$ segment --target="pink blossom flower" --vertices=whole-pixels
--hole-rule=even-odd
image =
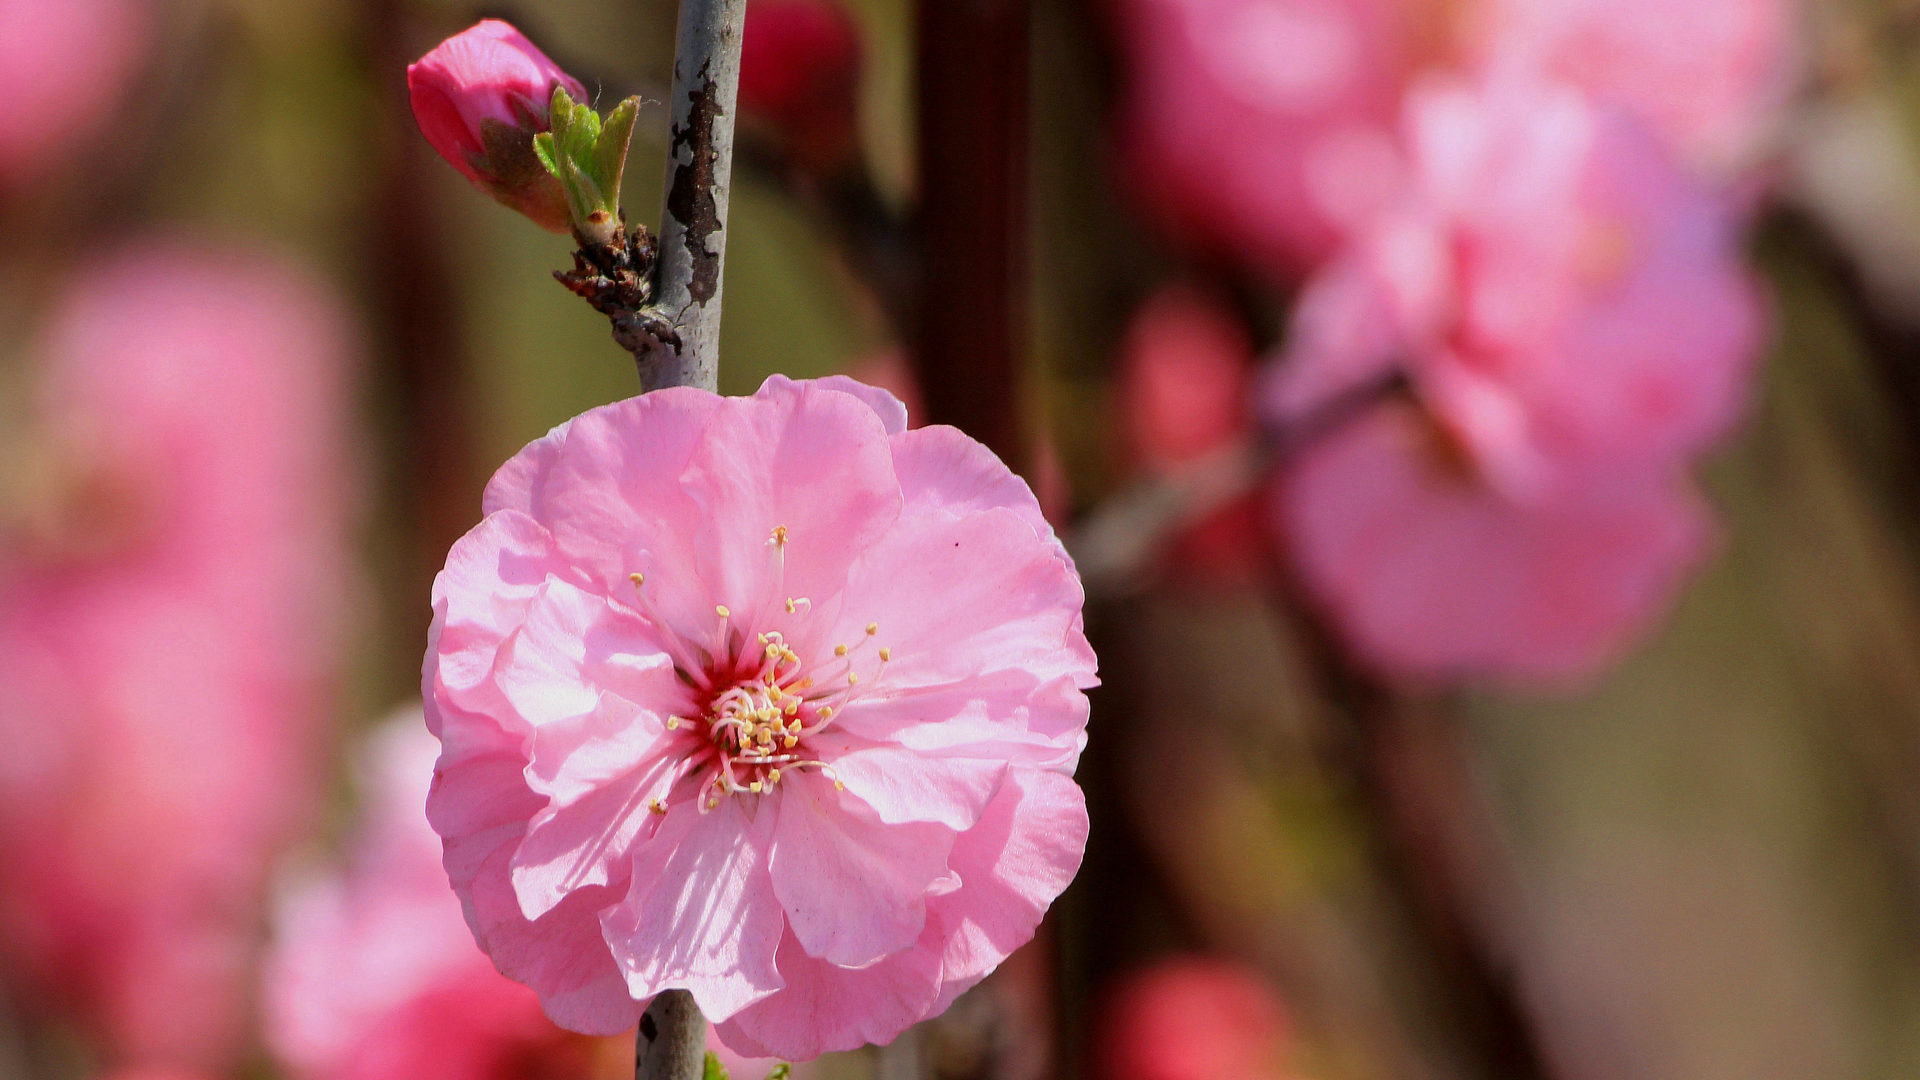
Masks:
[[[1232,313],[1198,291],[1174,284],[1151,295],[1136,313],[1121,344],[1116,391],[1129,457],[1150,471],[1167,472],[1232,442],[1247,427],[1245,397],[1255,351],[1248,330]]]
[[[1514,500],[1490,486],[1423,412],[1398,403],[1377,408],[1309,449],[1277,478],[1272,511],[1286,550],[1309,594],[1333,616],[1334,626],[1359,658],[1377,670],[1428,683],[1482,676],[1545,687],[1577,683],[1605,668],[1670,601],[1676,589],[1709,548],[1713,533],[1707,513],[1686,483],[1668,472],[1602,474],[1572,497]]]
[[[439,744],[425,729],[415,708],[378,729],[366,744],[360,787],[365,800],[343,872],[310,877],[284,893],[276,918],[276,945],[264,970],[267,1040],[277,1056],[299,1080],[522,1080],[526,1078],[631,1075],[631,1044],[607,1048],[556,1027],[544,1016],[532,991],[499,975],[473,941],[440,863],[440,840],[426,824],[423,808]],[[614,1067],[593,1070],[602,1056]]]
[[[485,520],[455,546],[434,590],[435,616],[425,670],[428,722],[444,744],[428,809],[470,925],[501,971],[532,986],[555,1021],[585,1033],[624,1030],[658,991],[685,987],[735,1050],[796,1060],[880,1040],[945,1006],[1025,941],[1079,864],[1087,828],[1083,798],[1070,778],[1082,745],[1094,660],[1082,633],[1080,584],[1029,490],[983,447],[949,427],[907,430],[905,410],[890,396],[841,377],[798,383],[774,376],[750,399],[672,388],[587,412],[524,449],[488,485]]]
[[[1242,963],[1191,956],[1175,958],[1129,974],[1110,990],[1096,1034],[1096,1076],[1101,1080],[1282,1080],[1291,1075],[1283,1063],[1291,1032],[1286,1012],[1272,985]]]
[[[796,165],[819,173],[841,166],[857,149],[858,93],[863,55],[858,24],[837,0],[757,0],[748,7],[743,35],[738,103],[742,116],[782,147]]]
[[[1793,86],[1800,12],[1792,0],[1497,0],[1484,6],[1475,38],[1481,64],[1524,65],[1630,109],[1656,127],[1685,160],[1711,175],[1726,178],[1753,163]]]
[[[1174,228],[1217,250],[1287,273],[1307,269],[1331,252],[1340,236],[1397,188],[1399,165],[1391,134],[1400,94],[1421,49],[1407,0],[1112,0],[1127,76],[1120,119],[1123,180]]]
[[[117,1061],[221,1070],[243,1050],[245,1008],[266,864],[310,811],[316,728],[323,721],[347,571],[346,338],[341,315],[311,281],[262,256],[152,244],[84,269],[54,312],[41,349],[37,421],[24,444],[12,447],[0,539],[0,735],[10,750],[0,762],[0,944],[22,1002],[79,1021]]]
[[[586,90],[511,25],[489,18],[446,40],[408,68],[408,82],[415,119],[432,147],[481,190],[554,232],[567,232],[569,225],[568,204],[559,181],[546,171],[533,150],[533,136],[550,128],[550,103],[555,86],[564,87],[577,103],[588,100]]]
[[[0,0],[0,99],[8,104],[0,113],[0,183],[33,180],[63,162],[73,150],[76,136],[97,130],[115,108],[145,52],[150,32],[150,6],[130,0]]]
[[[1632,121],[1571,91],[1527,82],[1470,87],[1434,84],[1412,97],[1408,132],[1418,191],[1312,282],[1297,311],[1293,336],[1266,395],[1268,412],[1280,424],[1304,424],[1339,397],[1397,370],[1406,377],[1414,402],[1370,415],[1290,465],[1276,488],[1276,523],[1305,584],[1360,654],[1382,670],[1435,679],[1480,674],[1527,680],[1566,680],[1592,674],[1663,608],[1708,541],[1706,517],[1680,477],[1689,460],[1721,438],[1740,413],[1760,340],[1757,291],[1740,265],[1730,210],[1690,182]]]
[[[1403,368],[1442,424],[1469,449],[1478,468],[1511,494],[1536,494],[1582,482],[1594,469],[1668,467],[1720,439],[1741,411],[1762,336],[1757,288],[1741,263],[1733,209],[1689,179],[1632,120],[1564,87],[1527,82],[1433,83],[1410,95],[1406,135],[1415,187],[1310,283],[1296,313],[1293,339],[1270,396],[1276,414],[1296,418],[1392,367]]]

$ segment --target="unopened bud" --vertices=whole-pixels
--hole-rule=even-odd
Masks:
[[[482,190],[553,232],[569,232],[568,193],[535,153],[534,136],[550,129],[550,106],[555,88],[564,88],[578,100],[587,97],[583,85],[563,71],[513,26],[490,18],[446,40],[407,69],[412,108],[422,132],[438,153]]]

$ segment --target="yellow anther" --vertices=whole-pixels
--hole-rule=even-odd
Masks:
[[[804,690],[811,688],[814,684],[814,679],[810,676],[806,676],[797,684],[799,689]]]
[[[768,644],[765,649],[765,655],[770,659],[778,658],[781,654],[780,648],[776,645]]]
[[[845,791],[845,786],[843,782],[836,777],[833,781],[836,791]]]
[[[674,730],[678,728],[681,722],[681,718],[674,716],[669,716],[666,721],[665,727],[669,730]]]
[[[797,745],[798,739],[795,735],[787,735],[782,741],[784,747],[790,749]]]
[[[770,538],[770,543],[783,547],[788,540],[789,532],[787,527],[783,525],[777,525],[772,531]]]
[[[819,714],[822,720],[832,718],[834,712],[833,708],[828,706],[824,706],[819,709]]]
[[[758,794],[764,789],[761,781],[756,780],[749,783],[749,790],[753,793]]]
[[[796,609],[794,600],[791,598],[787,598],[784,605],[786,612],[790,614],[794,613]]]
[[[890,647],[883,647],[879,649],[879,657],[882,662],[886,662],[890,661],[892,653]]]
[[[850,686],[858,683],[859,679],[857,673],[849,672],[847,676],[847,681]]]
[[[799,659],[796,653],[789,648],[783,650],[783,658],[791,663],[798,663]]]
[[[654,814],[663,815],[667,813],[667,808],[656,799],[650,799],[648,803],[649,810]]]
[[[797,714],[799,708],[800,702],[796,699],[790,697],[784,707],[784,711],[787,716],[793,716]]]
[[[705,805],[710,810],[718,806],[718,799],[716,796],[715,798],[710,798]]]
[[[877,622],[871,622],[865,626],[865,633],[870,636],[877,634],[878,627]]]
[[[843,644],[837,644],[834,649],[835,656],[839,657],[843,657],[847,655],[849,651],[848,645]]]
[[[634,572],[629,575],[629,579],[636,588],[643,586],[645,582],[645,574],[638,572]]]
[[[717,616],[723,619],[729,618],[731,613],[728,607],[724,605],[716,605],[715,609]]]
[[[776,783],[780,780],[781,772],[777,767],[769,769],[768,778],[769,782]]]

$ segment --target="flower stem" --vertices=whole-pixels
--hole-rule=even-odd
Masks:
[[[672,323],[680,338],[678,348],[657,348],[637,357],[643,384],[649,390],[667,386],[691,386],[717,391],[722,277],[734,139],[734,121],[746,0],[681,0],[671,101],[671,122],[665,201],[652,307]]]
[[[684,990],[666,990],[657,995],[647,1009],[640,1023],[636,1059],[636,1080],[699,1080],[703,1075],[706,1051],[705,1038],[706,1022],[691,994]]]

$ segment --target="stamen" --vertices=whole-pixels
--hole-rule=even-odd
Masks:
[[[834,648],[834,653],[836,657],[844,657],[848,654],[849,650],[848,646],[844,644],[837,644]]]
[[[891,660],[892,651],[890,647],[883,647],[879,649],[879,657],[882,662],[887,662]]]
[[[645,585],[645,575],[640,572],[634,572],[629,575],[629,579],[637,589]]]
[[[869,636],[877,635],[878,627],[877,622],[869,622],[865,628],[865,633]]]

